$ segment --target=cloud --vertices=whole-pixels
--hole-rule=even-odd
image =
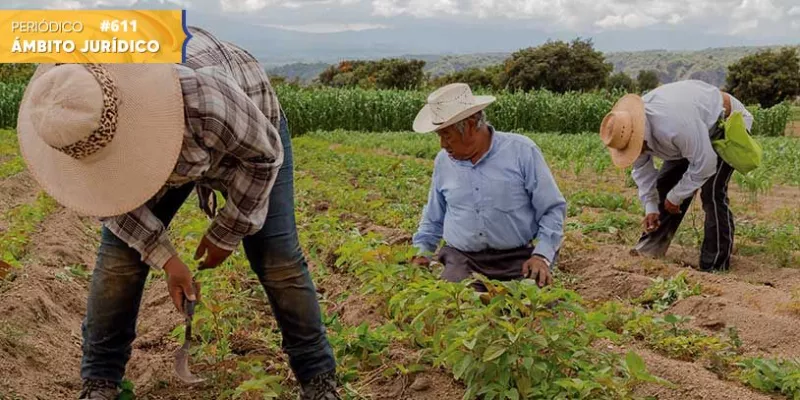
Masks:
[[[601,20],[596,22],[595,25],[604,28],[613,28],[622,27],[635,29],[652,25],[657,23],[660,21],[652,16],[636,13],[631,13],[624,15],[609,15]]]
[[[455,0],[408,0],[404,1],[388,0],[373,0],[372,3],[374,15],[384,17],[392,17],[404,14],[408,14],[416,17],[429,18],[448,15],[456,15],[461,13],[459,1]]]
[[[671,29],[676,31],[729,36],[745,39],[790,37],[800,23],[800,6],[796,0],[174,0],[180,7],[211,13],[234,14],[285,29],[309,32],[339,32],[345,30],[358,30],[362,26],[401,26],[408,23],[455,23],[480,27],[488,25],[532,29],[552,33],[573,33],[586,36],[611,31],[623,32],[647,29]],[[165,0],[11,0],[11,8],[77,8],[102,6],[127,7],[134,3],[157,7]]]
[[[351,31],[358,31],[378,29],[386,29],[390,27],[388,25],[378,24],[356,23],[347,24],[335,23],[310,23],[312,24],[292,25],[268,24],[263,24],[263,26],[299,32],[316,33],[333,33]]]
[[[595,31],[629,29],[639,29],[656,25],[705,27],[708,32],[737,35],[742,34],[762,34],[775,33],[790,26],[792,21],[787,15],[800,15],[800,7],[792,6],[796,0],[562,0],[558,1],[548,0],[372,0],[373,15],[383,17],[392,17],[404,15],[420,18],[433,18],[451,15],[458,15],[465,18],[473,17],[479,20],[494,19],[509,19],[515,21],[528,21],[542,28],[554,30],[588,30]]]

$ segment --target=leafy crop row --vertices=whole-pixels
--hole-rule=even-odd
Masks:
[[[30,236],[42,221],[53,211],[57,208],[57,203],[44,192],[41,191],[35,202],[18,206],[7,211],[2,219],[7,223],[7,229],[4,231],[0,231],[0,242],[2,246],[0,249],[0,260],[4,261],[14,266],[20,266],[20,261],[26,253],[26,247],[30,240]]]
[[[302,235],[315,246],[309,249],[316,259],[345,274],[357,277],[364,293],[373,295],[383,314],[410,344],[425,350],[425,360],[435,367],[445,367],[466,385],[465,399],[480,396],[487,399],[577,398],[616,399],[631,398],[634,384],[645,381],[661,381],[647,373],[641,360],[634,352],[623,357],[592,348],[595,342],[616,336],[604,326],[604,315],[588,311],[577,294],[561,287],[542,291],[535,284],[524,282],[498,283],[486,282],[490,289],[488,295],[480,295],[469,286],[469,282],[450,283],[439,280],[433,271],[405,264],[413,251],[405,244],[389,245],[380,234],[359,232],[356,222],[346,220],[348,215],[361,215],[372,222],[381,209],[392,209],[398,203],[413,202],[421,185],[415,179],[425,176],[425,168],[414,160],[387,160],[369,164],[346,148],[340,152],[325,151],[326,143],[300,140],[296,155],[304,162],[298,166],[297,193],[305,212],[300,213],[300,221],[309,221]],[[409,222],[400,225],[411,228],[418,210],[402,210],[400,217]],[[315,212],[321,202],[330,207],[324,212]],[[362,192],[354,196],[344,195],[354,191]]]
[[[373,90],[354,88],[301,88],[289,85],[276,85],[276,89],[283,107],[293,125],[293,134],[298,135],[315,130],[345,129],[376,132],[409,130],[416,114],[424,104],[427,93],[419,91]],[[544,90],[528,92],[512,92],[491,93],[499,99],[487,111],[488,117],[498,129],[549,132],[576,133],[597,130],[604,116],[622,93],[603,91],[587,93],[573,93],[558,94]],[[782,104],[769,109],[751,108],[755,118],[754,134],[766,136],[782,136],[791,115],[789,105]],[[0,83],[0,127],[15,127],[18,106],[21,100],[25,85],[14,83]]]
[[[25,88],[25,84],[13,83],[6,83],[0,82],[0,128],[9,127],[15,127],[16,123],[19,104],[21,102],[23,93]]]
[[[795,364],[785,360],[744,357],[735,328],[717,336],[684,327],[689,318],[669,314],[659,315],[677,301],[700,293],[701,288],[681,273],[669,279],[656,279],[643,295],[625,306],[611,301],[593,309],[585,306],[580,298],[559,285],[543,290],[525,283],[489,283],[489,294],[479,296],[464,284],[450,284],[437,279],[436,272],[405,264],[412,251],[402,244],[392,245],[387,235],[364,230],[358,221],[374,221],[383,209],[394,209],[399,203],[417,203],[424,195],[429,162],[360,152],[358,147],[338,146],[310,137],[296,139],[296,153],[299,158],[297,188],[302,207],[299,219],[306,224],[302,234],[315,260],[343,273],[357,277],[362,291],[375,296],[391,326],[391,339],[405,341],[424,349],[426,363],[445,367],[468,387],[465,396],[482,395],[488,398],[627,398],[637,382],[651,381],[672,385],[647,373],[640,358],[632,352],[622,359],[611,353],[596,352],[591,343],[603,339],[620,344],[641,343],[664,356],[690,362],[703,360],[709,369],[723,379],[738,380],[756,389],[793,396],[800,395],[795,383],[798,370]],[[420,208],[401,211],[405,233],[413,230]],[[362,339],[380,348],[380,336],[370,337],[364,332]]]
[[[616,170],[611,163],[607,151],[594,132],[566,136],[555,133],[522,133],[533,139],[541,149],[549,165],[554,169],[571,170],[577,174],[590,171],[595,174],[607,174]],[[438,139],[434,134],[419,134],[411,132],[396,132],[374,133],[337,130],[312,132],[311,136],[334,142],[369,149],[378,149],[396,154],[432,160],[440,150]],[[800,175],[795,172],[800,170],[800,141],[787,137],[776,138],[762,137],[758,139],[764,150],[764,162],[762,167],[751,172],[746,178],[753,180],[769,179],[770,184],[784,184],[800,186]],[[764,186],[759,184],[745,185],[737,177],[737,181],[746,190],[765,190]]]
[[[339,129],[375,132],[408,131],[418,111],[423,106],[428,93],[416,91],[372,90],[354,88],[348,89],[335,88],[307,89],[290,86],[277,86],[277,91],[295,135],[303,134],[309,131]],[[487,109],[487,118],[499,129],[544,132],[577,133],[589,131],[597,131],[604,116],[621,94],[612,92],[572,93],[561,94],[540,90],[541,91],[489,93],[497,96],[497,101]],[[768,109],[749,107],[755,116],[753,135],[766,136],[782,136],[790,117],[790,107],[784,103]]]

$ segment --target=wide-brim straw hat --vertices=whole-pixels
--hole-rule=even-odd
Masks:
[[[428,96],[426,103],[418,113],[412,126],[415,132],[426,133],[442,129],[460,121],[485,108],[497,99],[492,95],[474,96],[469,86],[463,83],[452,83],[437,89]]]
[[[157,193],[172,173],[181,149],[185,126],[183,98],[177,72],[172,64],[41,64],[26,88],[20,107],[17,128],[22,156],[31,174],[47,193],[63,206],[88,216],[107,217],[126,213],[145,203]]]
[[[627,94],[616,102],[611,111],[605,115],[600,128],[600,137],[609,151],[614,165],[620,168],[626,168],[632,165],[641,154],[644,140],[646,117],[642,98],[635,94]]]

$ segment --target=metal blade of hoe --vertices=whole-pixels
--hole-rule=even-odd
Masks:
[[[186,313],[185,318],[185,328],[184,343],[180,349],[175,354],[175,371],[180,380],[188,384],[194,384],[203,382],[206,380],[191,373],[189,366],[189,348],[191,343],[192,329],[192,322],[194,311],[195,302],[184,300],[184,309]]]

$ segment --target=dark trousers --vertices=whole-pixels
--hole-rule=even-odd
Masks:
[[[459,282],[471,278],[474,272],[485,276],[490,279],[501,281],[519,280],[523,279],[522,268],[523,264],[532,257],[533,246],[527,246],[506,250],[489,250],[477,252],[466,252],[445,244],[439,251],[437,260],[445,266],[440,278],[450,282]],[[485,287],[481,282],[477,282],[472,285],[477,291],[486,291]],[[557,252],[551,265],[551,272],[554,267],[558,257]]]
[[[319,374],[336,369],[334,355],[327,339],[315,290],[299,241],[295,223],[293,188],[293,164],[291,140],[285,118],[281,118],[280,132],[285,152],[285,161],[280,169],[269,201],[270,205],[265,225],[254,235],[244,238],[243,245],[249,264],[265,290],[282,333],[284,350],[289,357],[289,363],[298,380],[304,383]],[[144,287],[151,268],[139,260],[141,255],[104,227],[91,283],[86,316],[83,322],[83,352],[81,375],[83,379],[103,379],[119,383],[122,379],[132,351],[131,345],[136,335],[135,329]],[[193,183],[169,191],[154,207],[153,212],[167,226],[194,188]]]
[[[729,206],[728,185],[734,169],[727,163],[717,156],[718,162],[716,172],[701,188],[701,200],[705,214],[704,233],[700,258],[700,268],[705,271],[716,270],[725,270],[729,268],[733,245],[734,231],[734,219]],[[659,172],[657,183],[657,190],[659,194],[659,214],[660,226],[656,231],[642,235],[635,249],[643,254],[659,257],[665,254],[673,238],[693,200],[693,196],[688,198],[680,205],[681,213],[674,215],[667,212],[664,207],[667,193],[678,183],[688,169],[689,160],[683,159],[674,161],[665,161]]]

